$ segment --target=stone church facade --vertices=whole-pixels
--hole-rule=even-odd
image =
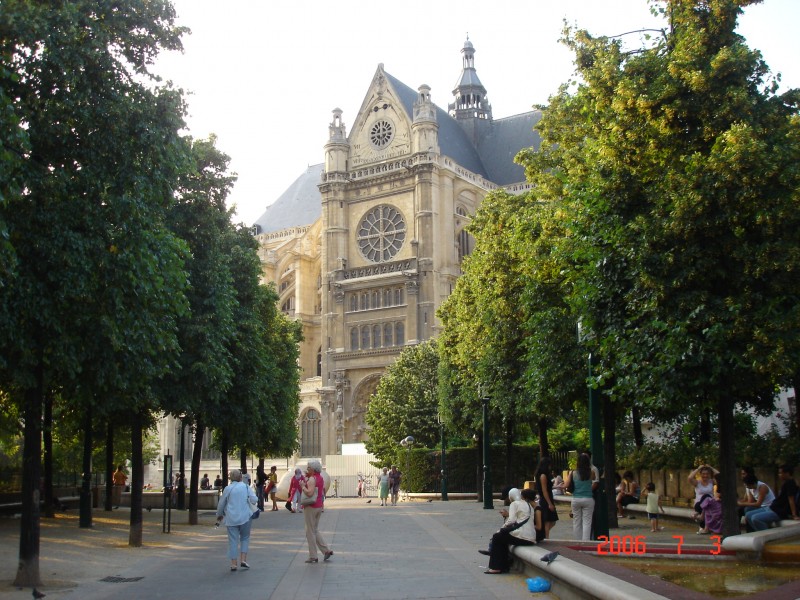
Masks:
[[[423,84],[414,90],[378,66],[348,133],[342,110],[334,109],[322,163],[308,168],[252,227],[259,242],[264,281],[275,283],[282,312],[303,323],[304,337],[300,355],[301,379],[299,424],[300,448],[297,458],[341,453],[342,445],[367,440],[365,417],[368,403],[385,368],[397,358],[402,349],[438,335],[437,309],[453,290],[461,271],[461,260],[471,251],[473,242],[465,229],[487,192],[501,187],[515,194],[527,191],[523,169],[512,161],[521,148],[539,145],[538,136],[532,128],[542,115],[537,111],[494,120],[487,93],[475,70],[473,45],[468,39],[462,49],[462,70],[447,111],[434,104],[430,88]]]

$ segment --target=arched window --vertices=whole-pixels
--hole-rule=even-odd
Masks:
[[[384,307],[388,307],[392,306],[392,293],[390,289],[384,289],[383,292],[383,305]]]
[[[318,348],[317,357],[317,362],[316,375],[317,377],[321,377],[322,371],[322,352],[321,347]]]
[[[359,350],[359,332],[358,328],[354,327],[350,331],[350,342],[351,350]]]
[[[404,291],[402,287],[399,287],[394,289],[394,305],[400,306],[404,304]]]
[[[393,332],[393,325],[389,323],[384,325],[384,345],[388,347],[392,346]]]
[[[372,348],[381,348],[381,325],[374,325],[372,328]]]
[[[313,409],[309,409],[303,416],[301,421],[300,442],[300,455],[306,457],[319,457],[321,453],[321,439],[320,416],[318,412]]]
[[[372,296],[372,308],[376,309],[380,307],[380,295],[379,291],[373,291]]]
[[[361,310],[367,310],[369,307],[369,299],[368,294],[365,293],[361,295]]]
[[[397,346],[404,345],[405,340],[404,329],[404,325],[401,321],[395,324],[395,345]]]
[[[370,349],[370,326],[363,326],[361,329],[361,349]]]
[[[467,218],[467,212],[463,207],[459,206],[456,211],[458,218],[457,223],[460,227],[460,230],[457,226],[457,243],[458,261],[461,262],[463,258],[471,253],[472,247],[472,239],[466,230]],[[462,224],[461,221],[465,221]]]
[[[358,310],[358,298],[356,294],[352,294],[350,297],[350,312],[354,312]]]

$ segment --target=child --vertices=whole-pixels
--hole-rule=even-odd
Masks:
[[[665,528],[659,526],[659,509],[662,514],[665,512],[661,503],[660,496],[655,493],[655,486],[653,482],[649,482],[646,486],[646,510],[651,523],[651,532],[655,532],[663,530]]]

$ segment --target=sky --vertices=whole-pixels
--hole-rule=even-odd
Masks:
[[[648,0],[461,0],[455,3],[438,0],[411,0],[393,5],[354,0],[283,2],[260,0],[173,0],[178,23],[193,32],[183,37],[184,52],[162,53],[153,70],[188,93],[188,134],[199,140],[215,133],[218,148],[231,157],[230,168],[239,175],[228,202],[236,206],[237,220],[251,225],[310,165],[322,163],[333,108],[341,108],[348,134],[379,63],[391,74],[415,90],[423,83],[430,86],[433,102],[446,110],[462,68],[461,50],[468,35],[474,46],[476,71],[486,90],[496,119],[525,112],[546,101],[574,72],[571,53],[559,42],[565,21],[596,35],[615,35],[646,28],[662,28],[663,22],[650,15]],[[759,49],[773,74],[782,73],[780,91],[800,86],[800,38],[795,31],[800,18],[800,0],[764,0],[763,4],[747,7],[737,29],[751,48]],[[623,37],[633,46],[641,45],[639,33]]]

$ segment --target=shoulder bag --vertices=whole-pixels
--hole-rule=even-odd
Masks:
[[[318,487],[315,487],[314,493],[310,496],[306,495],[303,491],[301,494],[300,504],[303,506],[309,506],[315,504],[317,500],[319,491]]]
[[[529,502],[528,504],[529,508],[529,516],[523,520],[519,521],[509,524],[503,526],[500,530],[502,532],[511,532],[520,528],[527,523],[530,519],[532,515],[533,510]]]

